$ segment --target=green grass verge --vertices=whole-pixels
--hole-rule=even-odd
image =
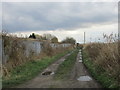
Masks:
[[[68,75],[69,77],[70,72],[73,67],[75,63],[78,52],[78,50],[75,50],[71,55],[67,57],[65,61],[61,64],[60,65],[57,70],[54,78],[57,79],[67,79]]]
[[[10,77],[3,77],[2,82],[3,88],[10,87],[23,83],[28,80],[32,79],[33,78],[41,72],[42,72],[42,70],[49,66],[49,65],[61,57],[70,52],[71,51],[67,51],[65,52],[52,57],[45,57],[44,59],[40,60],[32,61],[28,62],[21,66],[19,66],[12,70],[10,74]]]
[[[90,72],[93,77],[103,86],[101,87],[108,88],[118,88],[119,86],[118,87],[118,82],[116,82],[116,80],[112,77],[109,76],[109,73],[108,73],[101,67],[92,62],[92,61],[89,57],[89,55],[86,50],[83,50],[82,55],[83,53],[83,62]]]

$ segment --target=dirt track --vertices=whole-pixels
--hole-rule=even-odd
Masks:
[[[31,80],[27,82],[16,87],[14,88],[99,88],[101,87],[90,75],[85,67],[82,62],[81,53],[81,51],[80,51],[77,56],[75,65],[73,69],[73,71],[72,69],[68,80],[67,81],[63,80],[65,81],[58,80],[54,80],[54,73],[57,69],[59,65],[60,64],[64,61],[66,57],[70,55],[70,54],[65,55],[65,56],[58,60],[54,63],[52,64],[42,72],[47,72],[47,71],[52,75],[42,75],[42,74],[41,72],[38,76]],[[83,78],[80,76],[85,76],[85,78]],[[52,71],[52,73],[49,72]],[[47,74],[49,73],[44,73]]]

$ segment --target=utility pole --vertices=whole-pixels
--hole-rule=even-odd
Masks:
[[[85,46],[86,38],[85,39],[86,35],[85,37],[85,31],[84,33],[84,44]]]

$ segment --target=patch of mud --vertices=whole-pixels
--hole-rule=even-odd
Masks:
[[[89,76],[81,76],[76,80],[81,81],[91,81],[93,79]]]

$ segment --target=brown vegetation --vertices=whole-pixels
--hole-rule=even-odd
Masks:
[[[105,38],[107,42],[105,43],[91,43],[86,45],[85,48],[89,54],[90,57],[92,61],[93,62],[97,65],[100,66],[104,71],[105,69],[105,72],[109,73],[109,76],[114,78],[115,79],[119,82],[120,82],[120,55],[118,50],[120,47],[120,41],[118,41],[118,39],[113,38],[113,37],[112,33],[110,36],[104,35],[104,39]]]
[[[24,51],[25,47],[24,44],[21,44],[21,40],[16,37],[12,36],[2,36],[3,44],[2,42],[3,46],[4,54],[5,55],[7,55],[7,57],[6,59],[4,55],[3,57],[3,58],[6,62],[3,61],[4,65],[3,63],[3,74],[6,74],[4,75],[8,74],[9,71],[13,68],[26,62],[27,58],[25,56],[25,52]],[[7,60],[8,59],[10,60]]]
[[[9,76],[9,74],[8,74],[11,70],[17,66],[21,65],[29,61],[34,60],[38,60],[38,59],[40,60],[41,58],[54,56],[54,55],[64,52],[65,50],[72,49],[72,47],[65,48],[61,47],[57,48],[53,48],[50,46],[50,42],[44,41],[42,47],[43,47],[42,51],[39,55],[35,55],[33,51],[31,51],[29,56],[28,58],[25,54],[25,48],[26,50],[24,43],[20,43],[24,40],[28,40],[26,39],[22,39],[12,35],[9,35],[5,33],[5,34],[2,35],[3,42],[4,54],[8,56],[9,57],[5,59],[8,59],[4,61],[8,61],[4,63],[6,64],[3,64],[3,75],[5,75]]]

